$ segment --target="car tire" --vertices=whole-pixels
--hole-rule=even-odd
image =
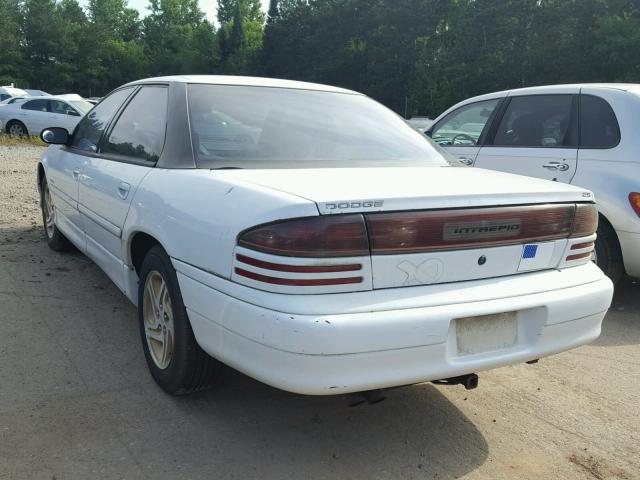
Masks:
[[[17,120],[12,120],[7,123],[6,129],[6,133],[10,135],[20,137],[28,135],[28,131],[25,125],[21,122]]]
[[[614,230],[608,222],[601,217],[597,233],[597,239],[595,245],[595,262],[602,271],[611,279],[614,284],[618,282],[624,275],[624,266],[620,246]]]
[[[42,214],[44,231],[48,246],[53,250],[59,252],[65,252],[73,249],[71,242],[60,232],[55,222],[54,206],[46,177],[42,181],[40,191],[40,202]]]
[[[200,348],[193,333],[179,287],[176,273],[166,252],[158,245],[149,250],[143,261],[140,271],[138,293],[138,315],[141,339],[146,361],[151,374],[158,385],[166,392],[173,395],[183,395],[204,389],[214,384],[218,378],[222,368],[222,364],[210,356]]]

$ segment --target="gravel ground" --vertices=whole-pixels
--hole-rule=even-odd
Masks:
[[[43,148],[0,148],[0,479],[233,479],[450,479],[640,479],[640,285],[628,279],[619,286],[600,339],[591,345],[545,359],[536,365],[518,365],[480,374],[480,388],[467,392],[461,387],[441,387],[428,384],[391,390],[382,404],[351,407],[346,397],[317,398],[292,395],[268,387],[228,369],[220,388],[182,398],[168,397],[156,387],[146,370],[137,329],[135,310],[94,264],[79,253],[60,255],[48,249],[44,242],[35,183],[35,165]]]

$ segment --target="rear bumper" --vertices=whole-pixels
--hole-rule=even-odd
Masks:
[[[631,276],[640,278],[640,233],[636,233],[620,231],[616,231],[620,244],[626,273]]]
[[[468,301],[460,294],[455,302],[435,304],[428,287],[410,287],[415,294],[407,304],[411,308],[402,308],[402,302],[395,302],[393,310],[371,303],[368,311],[352,313],[353,309],[344,307],[341,313],[287,313],[260,305],[258,297],[251,302],[228,295],[178,270],[180,286],[197,341],[209,354],[245,373],[272,386],[297,393],[322,395],[352,392],[417,383],[480,371],[539,358],[587,343],[599,337],[602,320],[611,302],[612,284],[595,266],[590,264],[566,270],[514,276],[509,279],[502,278],[485,284],[486,298]],[[467,355],[459,355],[454,319],[512,311],[517,311],[517,339],[513,345],[499,350]],[[592,281],[536,293],[522,294],[509,287],[530,275],[533,283],[544,281],[545,274],[551,286],[565,279],[577,278],[581,272]],[[311,312],[315,300],[324,303],[329,295],[308,295],[307,301]],[[449,285],[450,290],[464,291],[478,281]],[[502,298],[492,298],[492,289],[500,289]],[[346,297],[359,294],[337,294],[343,304]]]

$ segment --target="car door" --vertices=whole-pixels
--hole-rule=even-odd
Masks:
[[[115,92],[107,97],[86,116],[78,125],[72,136],[70,144],[53,151],[47,155],[47,176],[56,212],[56,222],[63,233],[82,251],[86,251],[86,246],[84,230],[82,219],[79,213],[78,203],[80,174],[86,160],[97,152],[97,146],[104,131],[118,109],[133,91],[133,86]]]
[[[44,99],[36,99],[25,102],[19,107],[18,114],[18,118],[26,127],[30,135],[39,135],[41,131],[49,126],[48,100]]]
[[[455,156],[466,165],[473,165],[480,148],[480,144],[502,98],[493,98],[495,99],[484,100],[464,105],[446,115],[441,119],[429,130],[428,135],[437,143]]]
[[[55,126],[64,128],[71,132],[75,128],[81,115],[77,110],[66,102],[59,100],[50,100],[49,103],[50,117],[49,115],[50,122],[50,126]]]
[[[124,280],[124,260],[122,256],[122,231],[132,198],[139,184],[155,165],[163,149],[166,131],[168,98],[168,86],[150,85],[139,88],[118,115],[99,144],[98,154],[87,159],[82,171],[79,192],[79,208],[85,227],[87,246],[87,254],[96,261],[116,284],[122,288]]]
[[[569,92],[558,94],[517,95],[508,97],[504,113],[497,119],[484,145],[480,150],[474,166],[569,183],[575,174],[577,162],[578,127],[577,114],[577,95]]]

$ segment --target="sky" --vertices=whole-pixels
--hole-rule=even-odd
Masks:
[[[199,0],[200,8],[206,14],[208,19],[212,21],[216,21],[216,12],[217,0]],[[148,0],[128,0],[128,5],[133,8],[136,8],[140,13],[141,17],[146,16],[147,12],[146,8],[148,4]],[[263,10],[267,11],[269,0],[261,0]],[[82,6],[86,6],[87,0],[81,0],[79,2]]]

